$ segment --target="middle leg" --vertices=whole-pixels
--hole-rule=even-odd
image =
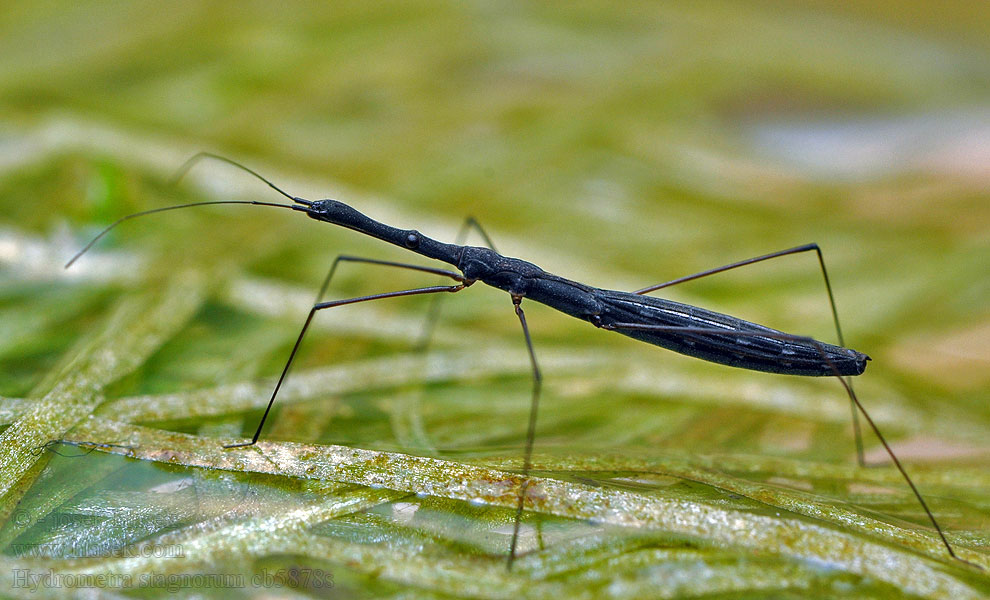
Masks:
[[[513,296],[512,299],[515,311],[523,331],[532,368],[533,382],[530,411],[524,453],[522,473],[524,481],[520,488],[519,496],[507,566],[511,570],[515,559],[526,492],[529,484],[528,477],[532,464],[532,456],[535,439],[538,410],[542,384],[542,376],[538,365],[524,312],[521,306],[522,296]]]

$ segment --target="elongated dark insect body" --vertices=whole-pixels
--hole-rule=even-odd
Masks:
[[[304,212],[313,219],[342,226],[405,248],[423,256],[448,263],[460,270],[466,285],[479,281],[518,296],[538,302],[601,327],[612,328],[618,323],[673,327],[711,328],[723,331],[710,334],[679,334],[673,331],[649,331],[630,328],[614,328],[624,335],[680,353],[709,361],[751,370],[806,376],[860,375],[870,357],[856,351],[795,336],[789,340],[780,337],[788,334],[727,315],[664,299],[626,292],[600,289],[554,275],[527,261],[503,256],[491,249],[442,243],[413,230],[398,229],[376,221],[341,202],[327,199],[303,204],[302,199],[292,198],[297,204],[293,208]],[[778,337],[733,337],[724,335],[735,331],[770,334]]]
[[[248,204],[278,207],[299,211],[317,220],[350,229],[452,266],[455,270],[343,255],[334,260],[291,351],[251,441],[228,444],[226,448],[250,446],[258,440],[276,398],[315,314],[320,310],[379,299],[460,291],[479,281],[509,293],[525,339],[532,369],[533,383],[526,442],[521,470],[525,482],[520,486],[514,531],[508,559],[509,569],[515,559],[533,449],[542,379],[522,305],[524,299],[539,302],[603,329],[613,331],[644,342],[711,362],[757,371],[804,376],[835,376],[847,393],[851,402],[859,461],[863,462],[857,411],[862,414],[920,503],[950,556],[959,560],[917,488],[857,397],[847,376],[863,374],[869,356],[844,347],[829,279],[820,248],[813,243],[768,254],[630,292],[601,289],[554,275],[527,261],[498,254],[481,226],[469,217],[455,244],[436,241],[414,230],[396,228],[374,220],[342,202],[330,199],[311,201],[291,196],[257,173],[229,159],[203,152],[190,159],[179,171],[176,181],[202,158],[214,158],[244,170],[293,202],[289,204],[249,201],[210,201],[159,208],[125,216],[106,228],[68,262],[67,268],[118,223],[138,216],[193,206],[224,204]],[[793,335],[709,310],[646,295],[655,290],[765,260],[808,251],[817,253],[841,346],[828,344],[805,336]],[[437,285],[332,301],[322,301],[339,262],[357,262],[412,270],[441,276],[455,282],[451,285]],[[462,245],[467,226],[476,229],[488,244],[488,248]],[[427,331],[435,320],[440,296],[436,296]]]

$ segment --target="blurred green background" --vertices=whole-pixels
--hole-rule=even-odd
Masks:
[[[250,434],[322,278],[338,253],[410,261],[404,251],[273,208],[216,207],[154,215],[119,228],[68,272],[61,265],[102,227],[131,212],[201,199],[280,200],[262,184],[218,163],[203,163],[177,188],[167,180],[186,159],[202,149],[240,160],[298,197],[335,197],[382,221],[451,242],[466,215],[478,218],[503,254],[524,258],[563,276],[611,289],[632,289],[814,240],[825,251],[847,344],[874,358],[856,387],[966,559],[990,567],[990,309],[990,7],[979,2],[806,2],[350,3],[4,3],[0,15],[0,423],[1,480],[3,578],[25,568],[71,572],[256,573],[301,563],[334,573],[334,589],[282,585],[277,592],[353,596],[697,595],[976,596],[990,592],[987,575],[946,559],[919,507],[891,468],[855,469],[848,404],[837,382],[754,374],[692,360],[593,328],[533,303],[524,305],[546,378],[537,442],[536,474],[571,484],[627,493],[639,500],[669,499],[811,524],[893,551],[898,558],[880,567],[792,548],[727,541],[720,529],[602,528],[580,511],[533,510],[528,561],[510,574],[503,569],[512,510],[480,507],[434,489],[428,473],[408,492],[428,495],[373,502],[370,487],[350,489],[368,504],[322,523],[312,535],[338,552],[273,550],[248,526],[244,546],[162,563],[125,564],[107,551],[174,538],[192,547],[202,534],[337,495],[282,477],[143,462],[102,454],[31,452],[92,415],[225,441]],[[518,471],[529,401],[528,365],[518,324],[505,294],[478,286],[444,300],[443,319],[428,354],[414,353],[429,299],[383,301],[321,315],[295,371],[308,384],[278,409],[264,439],[346,445]],[[792,256],[666,290],[664,296],[832,342],[836,339],[815,258]],[[433,284],[417,274],[346,264],[333,283],[333,298]],[[251,586],[204,591],[219,596],[262,593]],[[868,459],[886,465],[881,447],[868,435]],[[18,521],[19,501],[35,508]]]

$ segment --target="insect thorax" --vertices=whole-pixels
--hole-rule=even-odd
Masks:
[[[457,266],[462,272],[466,278],[480,281],[513,294],[525,294],[528,282],[544,274],[543,270],[529,262],[518,259],[503,256],[488,248],[476,247],[465,247]]]

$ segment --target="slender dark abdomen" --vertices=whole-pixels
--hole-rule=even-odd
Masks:
[[[721,364],[759,371],[807,376],[856,375],[863,373],[869,357],[856,351],[792,335],[723,314],[659,298],[615,291],[603,290],[599,297],[601,325],[634,324],[654,326],[715,329],[725,330],[727,334],[716,334],[656,331],[615,328],[615,332],[683,354]]]

